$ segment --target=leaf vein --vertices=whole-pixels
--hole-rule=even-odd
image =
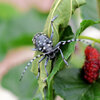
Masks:
[[[51,15],[51,19],[49,20],[52,20],[53,16],[54,13],[56,9],[62,0],[59,0],[55,6]],[[50,25],[49,23],[48,32],[48,37],[49,35]]]

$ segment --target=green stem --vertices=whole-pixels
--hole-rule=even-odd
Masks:
[[[79,36],[79,39],[86,39],[91,40],[95,42],[100,43],[100,39],[96,39],[91,37],[85,36],[81,36],[83,35]]]
[[[46,100],[54,100],[53,97],[53,80],[50,81],[52,82],[48,82],[48,99]]]
[[[97,5],[98,15],[100,19],[100,0],[97,0]]]

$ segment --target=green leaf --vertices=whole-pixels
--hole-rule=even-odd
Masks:
[[[58,15],[58,17],[54,22],[53,27],[54,25],[54,32],[53,43],[56,44],[59,40],[60,39],[59,34],[60,36],[59,30],[60,32],[59,28],[66,28],[71,17],[72,13],[73,11],[74,13],[74,10],[85,3],[85,0],[55,0],[51,9],[45,25],[44,32],[46,34],[50,37],[51,33],[51,21],[54,16]]]
[[[42,96],[40,90],[39,92],[39,87],[35,95],[32,100],[42,100]]]
[[[84,19],[91,20],[96,20],[94,21],[99,20],[99,16],[97,6],[97,0],[86,0],[86,5],[82,6],[81,9],[81,13],[84,21]],[[96,25],[95,26],[100,29],[100,24]]]
[[[36,94],[38,87],[37,79],[36,78],[33,74],[34,73],[30,73],[30,72],[28,69],[24,76],[24,77],[22,81],[19,81],[20,76],[22,72],[25,67],[26,64],[22,64],[24,65],[18,66],[10,70],[3,78],[1,84],[3,87],[7,89],[13,93],[17,96],[19,96],[17,97],[21,100],[23,99],[24,100],[29,100],[27,99],[31,100],[32,100],[32,99]]]
[[[68,40],[74,37],[74,34],[71,28],[72,27],[68,25],[64,30],[64,32],[63,30],[61,34],[63,35],[60,35],[60,37],[61,39],[59,40]]]
[[[97,80],[95,83],[91,84],[86,83],[83,79],[81,75],[81,70],[79,69],[71,68],[69,69],[64,69],[57,74],[54,79],[54,86],[53,86],[55,90],[55,92],[56,94],[61,96],[61,97],[65,99],[63,100],[99,100],[100,98],[100,90],[99,92],[100,88],[100,80]]]
[[[87,28],[90,26],[92,26],[92,25],[100,23],[100,19],[99,21],[87,20],[83,20],[80,24],[80,26],[78,30],[76,32],[76,38]]]

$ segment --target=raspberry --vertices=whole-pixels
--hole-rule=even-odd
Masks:
[[[88,60],[88,61],[92,59],[99,59],[99,52],[94,48],[90,46],[87,46],[85,50],[86,60]]]
[[[83,68],[84,78],[86,80],[90,83],[92,83],[98,79],[99,77],[100,61],[99,59],[100,55],[99,52],[94,48],[90,46],[87,46],[85,50],[85,54],[86,58]]]

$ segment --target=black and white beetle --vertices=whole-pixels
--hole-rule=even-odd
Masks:
[[[25,73],[27,69],[30,65],[35,59],[40,57],[43,56],[39,61],[38,64],[38,73],[37,78],[39,78],[40,74],[40,65],[39,65],[42,60],[46,58],[45,65],[44,64],[45,68],[45,70],[48,78],[48,73],[46,69],[46,68],[48,61],[49,60],[53,60],[55,57],[57,52],[60,51],[62,58],[66,65],[68,66],[68,63],[65,59],[61,49],[60,48],[61,45],[66,45],[64,44],[69,43],[75,41],[81,41],[77,39],[76,40],[74,39],[69,40],[65,41],[62,41],[58,42],[56,46],[54,48],[53,43],[52,41],[54,32],[53,25],[54,20],[58,17],[56,15],[51,21],[51,27],[52,31],[51,36],[49,39],[48,36],[42,33],[43,32],[38,33],[34,36],[32,40],[35,45],[36,48],[33,49],[33,51],[39,51],[43,53],[39,55],[38,55],[31,60],[30,61],[25,68],[21,75],[20,81],[23,77],[24,76],[24,72]]]

